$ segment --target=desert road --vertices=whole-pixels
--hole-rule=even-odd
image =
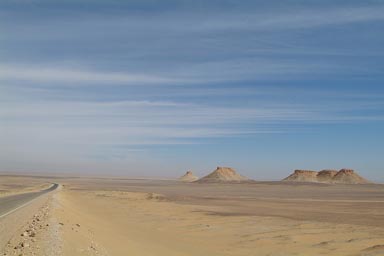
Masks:
[[[20,208],[29,203],[40,196],[41,195],[57,189],[59,185],[57,184],[53,184],[50,188],[37,192],[33,192],[27,193],[8,196],[4,197],[0,197],[0,218],[4,217]]]

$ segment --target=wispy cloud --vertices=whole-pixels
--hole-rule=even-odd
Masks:
[[[264,153],[265,146],[255,140],[270,138],[271,158],[283,146],[279,136],[294,142],[301,139],[302,145],[308,145],[306,133],[324,126],[323,134],[313,137],[313,148],[329,139],[330,134],[336,138],[345,134],[328,130],[328,126],[342,126],[351,133],[353,125],[369,126],[383,120],[382,61],[382,26],[384,19],[384,5],[378,2],[338,1],[222,1],[181,1],[128,1],[86,0],[87,9],[81,0],[67,0],[56,3],[46,0],[7,1],[0,2],[1,45],[0,80],[0,161],[3,166],[32,166],[47,169],[61,166],[99,168],[95,163],[114,161],[124,170],[125,159],[147,163],[160,149],[180,153],[171,147],[188,148],[194,157],[200,153],[199,144],[209,145],[222,158],[221,142],[231,149],[238,141],[247,142],[238,146],[238,150],[249,147]],[[369,130],[358,135],[362,138],[370,137]],[[235,158],[240,159],[242,153],[232,152]],[[322,148],[328,153],[329,144]]]
[[[85,33],[97,33],[93,35],[112,34],[123,29],[130,31],[135,31],[139,36],[145,32],[138,29],[146,29],[147,32],[154,32],[155,30],[166,31],[174,33],[182,31],[199,33],[233,29],[260,30],[287,29],[309,28],[323,26],[336,25],[340,25],[359,22],[365,22],[383,20],[384,4],[379,4],[367,6],[359,5],[339,5],[335,4],[318,8],[315,8],[310,5],[306,7],[275,9],[270,8],[265,11],[261,8],[249,10],[245,8],[230,10],[219,11],[209,9],[205,12],[196,12],[183,10],[176,12],[149,12],[132,13],[129,15],[121,15],[115,12],[113,14],[105,13],[109,17],[105,18],[95,15],[77,16],[76,14],[72,19],[63,21],[60,16],[50,24],[41,24],[42,20],[37,17],[29,24],[22,24],[28,26],[29,30],[15,31],[7,31],[14,33],[27,32],[31,32],[35,29],[47,29],[51,26],[61,27],[65,25],[67,29],[63,31],[54,31],[53,37],[64,37],[66,33],[70,32],[70,27],[76,30],[84,30]],[[101,28],[97,31],[83,29],[95,27]],[[147,19],[146,15],[151,15],[151,19]],[[22,25],[15,22],[15,26]],[[67,26],[76,24],[76,27]],[[40,35],[44,37],[48,35]]]
[[[217,22],[207,21],[205,27],[211,29],[237,29],[258,30],[291,29],[311,28],[315,27],[335,25],[340,25],[359,22],[366,22],[378,20],[384,20],[384,5],[379,5],[374,7],[341,7],[312,9],[297,9],[293,12],[273,12],[255,15],[251,13],[243,15],[240,18],[232,16],[226,17],[226,15],[220,16],[223,22]]]
[[[182,85],[215,83],[220,82],[230,82],[250,80],[283,80],[308,76],[320,75],[326,73],[329,75],[341,71],[341,67],[320,61],[292,61],[284,59],[277,59],[271,60],[263,58],[253,59],[249,59],[245,58],[234,61],[225,60],[221,61],[207,61],[200,63],[192,63],[178,66],[172,65],[167,70],[150,69],[146,73],[137,74],[129,72],[117,72],[101,70],[91,70],[85,67],[65,67],[51,68],[46,64],[25,65],[19,66],[0,64],[0,80],[11,82],[25,82],[37,84],[42,83],[58,86],[63,85],[98,85],[102,84],[109,85],[117,84],[134,86],[149,85],[174,85],[178,86]]]
[[[94,163],[109,161],[134,161],[147,157],[146,152],[155,146],[163,148],[178,145],[208,144],[211,139],[240,138],[249,138],[262,134],[291,133],[301,133],[306,131],[306,127],[316,124],[325,124],[367,122],[376,122],[383,119],[382,114],[377,116],[360,114],[355,111],[361,111],[366,107],[377,109],[377,105],[365,105],[371,98],[349,101],[325,97],[329,100],[301,104],[284,102],[267,104],[252,104],[248,106],[227,106],[205,103],[169,101],[143,101],[131,100],[103,102],[80,101],[61,101],[30,99],[26,102],[20,101],[0,102],[1,138],[2,144],[0,151],[3,161],[13,166],[13,162],[22,155],[24,161],[43,168],[69,166],[101,168]],[[42,159],[38,163],[35,159]],[[63,161],[70,162],[63,165]],[[286,94],[283,89],[280,93]]]
[[[18,67],[2,65],[0,67],[0,79],[7,80],[45,82],[58,82],[63,83],[70,82],[103,83],[120,83],[132,85],[143,84],[165,84],[163,83],[171,84],[179,81],[173,79],[154,75],[134,74],[115,72],[99,72],[64,68],[30,67]]]

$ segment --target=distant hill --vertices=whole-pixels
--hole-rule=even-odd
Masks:
[[[238,182],[249,181],[250,179],[239,174],[233,169],[229,167],[217,167],[213,172],[206,176],[198,180],[197,182],[205,183],[216,182],[220,183],[227,182]]]
[[[357,174],[354,170],[348,169],[341,169],[340,171],[332,170],[323,170],[319,172],[315,171],[303,170],[295,170],[293,174],[282,180],[284,181],[299,182],[314,182],[319,183],[342,184],[367,184],[372,183]]]
[[[187,182],[192,182],[198,180],[198,177],[194,175],[192,171],[187,171],[184,175],[179,178],[180,181]]]
[[[348,169],[342,169],[332,178],[333,183],[350,184],[365,184],[370,183],[370,182],[357,174],[354,170]]]
[[[327,183],[329,183],[334,177],[339,172],[336,170],[323,170],[319,172],[318,171],[317,178],[316,176],[318,182]]]
[[[292,174],[283,180],[286,181],[304,182],[317,182],[317,176],[318,172],[317,171],[305,170],[295,170],[293,174]]]

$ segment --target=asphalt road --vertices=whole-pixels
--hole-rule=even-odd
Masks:
[[[50,188],[37,192],[33,192],[27,193],[8,196],[4,197],[0,197],[0,218],[4,217],[9,214],[23,206],[27,204],[33,200],[39,197],[39,196],[54,190],[58,187],[58,184],[53,184]]]

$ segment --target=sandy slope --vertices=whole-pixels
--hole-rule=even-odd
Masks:
[[[50,233],[51,228],[48,223],[50,218],[48,217],[51,197],[53,194],[49,193],[41,196],[29,204],[8,215],[4,218],[0,218],[0,251],[1,255],[56,255],[57,249],[60,245],[58,243],[54,246],[54,241],[58,236],[54,236]],[[47,250],[53,251],[56,253],[46,253]]]
[[[222,207],[194,205],[184,205],[168,201],[159,195],[147,193],[108,191],[67,191],[60,192],[58,200],[60,206],[56,211],[55,216],[59,221],[64,223],[61,233],[63,238],[63,255],[166,255],[276,255],[375,255],[374,252],[380,250],[380,245],[384,244],[384,229],[376,227],[313,221],[299,221],[278,217],[242,216],[211,214],[213,212],[220,212]]]
[[[19,212],[23,220],[29,216],[23,227],[19,228],[5,249],[5,255],[41,255],[48,256],[105,255],[176,256],[191,255],[231,255],[235,256],[292,255],[360,255],[365,256],[384,255],[384,185],[360,185],[356,186],[338,185],[270,183],[235,184],[196,184],[166,181],[135,180],[125,179],[61,179],[64,184],[63,189],[52,195],[46,203],[37,210],[36,206]],[[6,221],[7,226],[17,222],[17,218],[12,221]],[[26,243],[27,247],[22,247],[22,243]],[[35,233],[32,237],[31,227]],[[26,232],[27,236],[19,236]]]
[[[38,191],[45,189],[51,186],[51,181],[50,183],[48,179],[40,179],[32,177],[16,176],[4,175],[0,175],[0,197],[2,196],[6,196],[14,194],[24,193]]]

